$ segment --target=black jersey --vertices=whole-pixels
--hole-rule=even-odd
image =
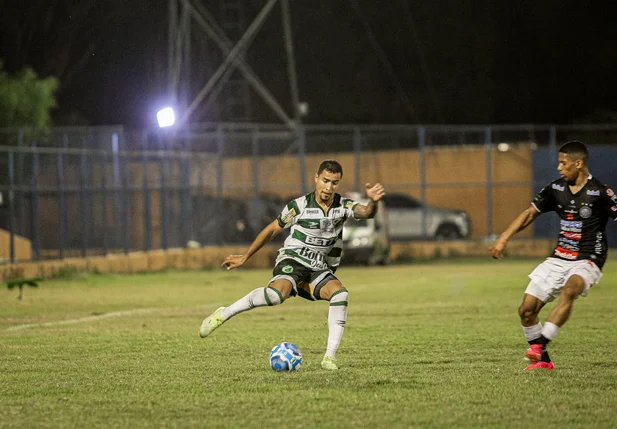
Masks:
[[[611,189],[595,178],[590,175],[586,184],[576,193],[572,193],[566,180],[562,178],[552,182],[541,190],[534,198],[532,204],[539,213],[554,211],[560,216],[560,232],[558,242],[551,256],[565,260],[591,260],[601,269],[607,258],[607,242],[605,234],[605,228],[609,218],[617,221],[617,197]]]

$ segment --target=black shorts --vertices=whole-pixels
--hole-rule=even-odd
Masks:
[[[331,280],[338,280],[334,275],[334,271],[330,269],[314,270],[303,265],[291,259],[285,259],[276,264],[273,270],[273,277],[270,279],[269,284],[276,280],[283,279],[290,281],[293,289],[291,293],[292,297],[297,295],[303,298],[313,301],[321,299],[320,294],[321,288]]]

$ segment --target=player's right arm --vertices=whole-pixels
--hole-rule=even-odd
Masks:
[[[222,265],[229,270],[242,266],[249,258],[280,233],[284,228],[288,228],[295,224],[301,210],[298,205],[298,200],[292,200],[283,209],[278,217],[261,231],[250,246],[247,252],[243,255],[231,255],[226,258]]]
[[[553,189],[557,186],[551,182],[550,186],[546,186],[539,191],[535,196],[530,207],[521,213],[508,227],[493,244],[490,249],[491,256],[496,259],[500,259],[506,246],[508,241],[512,236],[528,227],[540,214],[555,210],[557,206],[553,193]]]
[[[495,242],[490,249],[491,256],[496,259],[500,259],[503,255],[503,253],[508,241],[512,236],[521,231],[533,223],[533,222],[541,213],[532,205],[520,214],[508,227]]]
[[[280,226],[278,218],[276,219],[261,231],[252,243],[247,251],[244,255],[229,255],[221,265],[224,266],[229,270],[240,267],[253,255],[280,233],[284,228]]]

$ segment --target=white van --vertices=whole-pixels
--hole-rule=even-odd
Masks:
[[[343,231],[343,246],[342,261],[346,262],[361,263],[369,265],[384,264],[388,264],[390,260],[389,254],[390,250],[390,244],[388,226],[388,219],[385,205],[381,200],[378,204],[378,210],[375,218],[359,220],[349,219],[345,224]],[[362,204],[367,205],[370,200],[359,198],[357,194],[348,194],[349,197]]]

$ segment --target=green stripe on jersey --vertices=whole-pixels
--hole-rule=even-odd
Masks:
[[[294,209],[296,214],[296,216],[300,214],[300,211],[297,204],[295,200],[293,200],[287,204],[287,209],[290,210]]]
[[[302,227],[308,229],[319,229],[320,227],[320,219],[298,219],[297,224]]]
[[[342,253],[342,248],[338,247],[335,247],[331,249],[327,256],[330,257],[340,257]]]
[[[312,261],[300,255],[296,252],[290,249],[285,249],[283,253],[286,255],[288,255],[303,261],[309,264],[312,262]]]

